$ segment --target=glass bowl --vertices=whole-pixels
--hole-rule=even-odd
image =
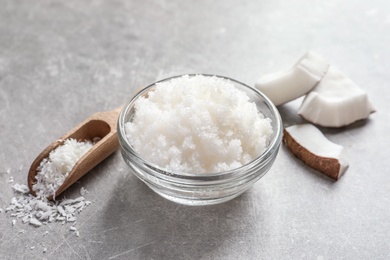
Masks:
[[[147,96],[148,92],[155,89],[155,84],[159,82],[167,81],[180,76],[176,76],[153,83],[142,90],[131,99],[123,108],[119,116],[117,129],[122,155],[125,161],[137,177],[158,194],[167,199],[177,203],[188,205],[210,205],[225,202],[234,198],[246,191],[257,181],[267,173],[273,164],[278,152],[282,138],[282,122],[278,111],[271,101],[262,93],[255,89],[233,79],[217,76],[228,80],[238,89],[245,92],[249,97],[251,102],[255,103],[259,111],[272,120],[273,134],[267,147],[263,154],[256,158],[252,161],[238,168],[227,171],[215,173],[205,173],[199,174],[180,172],[174,172],[158,166],[143,159],[132,147],[127,140],[125,130],[125,123],[131,121],[135,111],[134,105],[137,99],[142,96]],[[206,76],[216,76],[214,75],[203,75]]]

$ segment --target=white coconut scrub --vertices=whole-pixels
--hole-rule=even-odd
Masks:
[[[255,103],[250,101],[246,93],[234,87],[233,83],[221,77],[199,75],[193,76],[185,75],[171,80],[158,83],[153,91],[148,92],[147,97],[140,97],[135,104],[135,114],[131,121],[125,124],[126,137],[133,148],[143,159],[171,171],[190,173],[216,173],[235,169],[248,163],[261,155],[266,149],[273,133],[270,119],[265,117],[257,108]]]

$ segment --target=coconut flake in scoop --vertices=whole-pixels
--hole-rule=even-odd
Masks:
[[[75,139],[70,138],[70,139],[65,140],[64,144],[51,151],[48,157],[42,160],[38,168],[37,169],[36,182],[33,186],[33,189],[38,197],[45,197],[52,196],[55,200],[55,193],[58,188],[63,184],[66,178],[75,165],[79,159],[91,149],[93,145],[93,143],[89,141],[78,141]]]
[[[330,66],[324,77],[316,87],[307,95],[298,111],[298,113],[307,120],[318,125],[326,127],[341,127],[352,123],[358,120],[367,118],[375,110],[369,100],[366,92],[359,87],[339,70],[333,66]]]
[[[275,105],[279,105],[295,99],[304,95],[314,88],[317,83],[323,78],[330,64],[320,56],[314,53],[309,51],[291,68],[288,70],[263,76],[255,83],[255,87],[264,93]]]

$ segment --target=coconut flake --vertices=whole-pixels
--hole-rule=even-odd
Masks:
[[[81,187],[80,191],[80,195],[83,196],[87,193],[89,193],[88,190],[83,187]]]
[[[85,199],[84,197],[79,197],[75,199],[65,199],[62,201],[61,201],[60,205],[64,205],[63,206],[76,203],[82,201],[86,200]]]
[[[77,140],[71,138],[65,140],[64,144],[51,151],[48,158],[43,159],[37,169],[36,182],[33,186],[33,189],[37,195],[37,196],[42,197],[54,196],[57,189],[61,186],[71,170],[79,159],[92,148],[93,144],[91,141],[82,141],[78,142]]]
[[[41,214],[39,218],[41,220],[45,220],[49,219],[52,214],[52,210],[49,209],[49,210]]]
[[[30,221],[31,216],[29,215],[27,215],[22,218],[22,223],[26,223]]]
[[[65,211],[63,207],[59,205],[58,207],[57,205],[57,211],[58,211],[60,215],[65,216],[66,216],[66,215]]]
[[[8,212],[13,210],[14,208],[15,210],[15,206],[13,205],[10,206],[5,209],[5,212]]]
[[[70,230],[73,231],[77,231],[77,228],[74,226],[70,226]]]
[[[29,223],[32,225],[37,226],[41,226],[42,224],[40,221],[35,218],[30,218]]]
[[[26,185],[22,184],[22,185],[17,183],[13,185],[12,188],[17,191],[21,193],[29,193],[29,189]]]
[[[50,201],[45,197],[36,197],[26,192],[27,186],[15,183],[12,187],[16,195],[11,200],[9,207],[6,208],[5,212],[12,212],[9,216],[20,219],[23,224],[29,223],[34,226],[38,227],[54,221],[62,222],[63,224],[68,223],[76,223],[76,212],[80,212],[80,208],[90,205],[90,201],[86,202],[84,197],[79,197],[75,199],[66,199],[62,201],[55,201],[57,202]],[[16,224],[16,219],[11,222]]]
[[[68,216],[70,217],[67,217],[66,221],[67,219],[67,222],[75,222],[76,220],[76,218],[72,216]]]
[[[65,209],[67,213],[74,213],[76,210],[77,209],[74,205],[70,206],[66,205],[68,206],[65,206]]]

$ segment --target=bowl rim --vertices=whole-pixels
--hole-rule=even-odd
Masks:
[[[131,97],[128,102],[126,102],[119,115],[117,123],[117,129],[120,146],[127,152],[129,152],[144,164],[153,169],[159,173],[171,177],[184,178],[188,178],[196,180],[199,179],[213,179],[237,174],[237,172],[245,172],[255,166],[266,160],[269,156],[271,151],[277,151],[281,143],[282,139],[283,130],[281,117],[277,108],[266,95],[257,89],[232,78],[220,75],[197,73],[195,74],[182,74],[162,79],[155,82],[144,87]],[[251,161],[237,168],[226,171],[207,173],[192,173],[173,171],[153,163],[146,160],[131,147],[126,136],[125,127],[126,122],[125,118],[134,102],[141,96],[148,92],[150,88],[154,87],[158,83],[185,76],[193,77],[199,75],[210,77],[216,77],[228,80],[240,85],[254,92],[263,99],[263,102],[267,105],[274,116],[276,121],[276,129],[274,129],[274,137],[270,142],[265,151],[260,155]]]

